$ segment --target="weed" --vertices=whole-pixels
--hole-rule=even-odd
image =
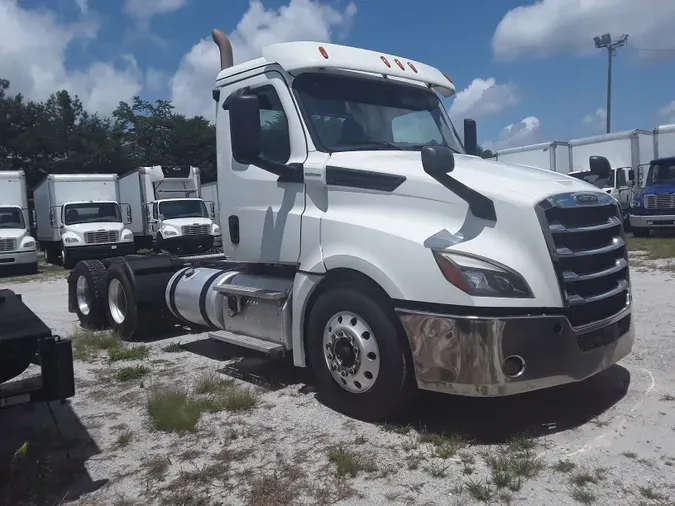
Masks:
[[[161,481],[164,477],[169,467],[170,463],[167,457],[156,456],[151,458],[144,462],[144,466],[146,470],[146,475],[149,480],[154,481]]]
[[[121,341],[119,337],[110,331],[104,332],[81,331],[70,336],[72,341],[74,358],[83,361],[89,361],[95,358],[98,352],[116,348],[121,346]]]
[[[645,498],[651,500],[659,500],[663,498],[662,494],[661,494],[655,490],[651,487],[649,487],[639,486],[638,489],[641,495]]]
[[[455,435],[449,435],[429,433],[419,435],[419,442],[433,444],[435,456],[444,459],[450,458],[456,455],[457,452],[467,444],[465,440],[459,436]]]
[[[675,400],[675,396],[674,396],[671,394],[665,394],[661,396],[660,400],[666,402],[674,401]]]
[[[195,393],[200,394],[211,394],[224,391],[225,390],[234,384],[234,380],[223,378],[216,373],[212,372],[201,375],[197,380],[195,387]]]
[[[119,346],[108,348],[108,357],[110,362],[145,359],[149,353],[149,347],[145,345],[136,345],[138,346],[127,347]]]
[[[172,343],[168,345],[163,348],[163,351],[170,353],[177,353],[185,351],[185,350],[179,341],[176,343]]]
[[[486,502],[490,502],[495,495],[495,490],[491,486],[489,482],[483,480],[479,481],[467,481],[466,486],[467,490],[473,498],[479,501]]]
[[[584,471],[576,474],[572,476],[571,480],[572,484],[578,487],[583,487],[589,484],[598,484],[599,478],[594,474]]]
[[[577,465],[570,461],[565,460],[561,460],[552,466],[553,469],[559,472],[565,473],[569,473],[576,469]]]
[[[131,442],[133,438],[133,434],[130,430],[125,430],[118,436],[113,446],[113,450],[121,449],[127,447]]]
[[[589,505],[595,502],[596,498],[595,494],[588,490],[580,486],[578,486],[572,489],[572,498],[578,502],[585,505]]]
[[[199,420],[201,413],[204,408],[203,403],[195,399],[179,388],[175,387],[153,389],[150,393],[147,404],[147,408],[153,428],[157,430],[169,432],[182,432],[186,431],[193,432]]]
[[[423,455],[417,454],[412,454],[407,456],[407,466],[409,470],[415,470],[419,468],[420,464],[424,459]]]
[[[648,260],[666,259],[675,257],[675,241],[671,238],[633,238],[627,238],[627,243],[629,251],[644,251]]]
[[[409,433],[413,429],[409,425],[405,425],[391,424],[386,423],[379,426],[383,431],[388,432],[405,435]]]
[[[119,370],[115,373],[115,377],[118,381],[123,382],[131,381],[140,379],[149,373],[150,369],[145,366],[141,365],[126,367]]]
[[[631,459],[636,459],[637,457],[637,453],[630,451],[626,451],[621,454],[624,456]]]
[[[247,506],[262,506],[275,505],[283,506],[292,504],[296,501],[298,493],[298,488],[293,485],[294,479],[282,473],[276,472],[272,475],[253,478],[249,483],[250,487]]]
[[[356,477],[359,471],[372,471],[376,469],[375,462],[371,459],[366,459],[362,454],[346,449],[341,446],[332,448],[328,452],[328,459],[336,468],[337,475],[341,477],[345,476]]]
[[[474,469],[471,465],[467,464],[465,464],[462,469],[462,473],[465,475],[470,475],[474,473]]]
[[[431,465],[426,468],[430,475],[435,478],[441,478],[446,477],[449,466],[437,462],[433,462]]]
[[[523,480],[533,478],[545,467],[543,462],[537,457],[534,451],[536,447],[536,443],[533,439],[523,436],[519,436],[509,441],[504,445],[499,448],[497,455],[487,457],[487,463],[491,470],[492,480],[497,489],[507,488],[513,491],[518,491],[522,486]]]

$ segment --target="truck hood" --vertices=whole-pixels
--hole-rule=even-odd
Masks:
[[[166,218],[162,220],[163,224],[176,227],[188,226],[193,225],[209,225],[213,222],[210,218],[202,217],[189,217],[187,218]]]
[[[19,239],[25,236],[29,232],[25,229],[17,228],[0,228],[0,239]]]
[[[85,223],[70,225],[65,225],[65,229],[81,234],[86,232],[107,231],[113,230],[116,231],[120,231],[124,228],[124,224],[121,222],[97,222],[93,223]]]
[[[660,184],[653,184],[642,189],[639,194],[640,195],[650,194],[653,195],[670,194],[675,193],[675,184],[671,183],[662,183]]]
[[[598,188],[586,182],[549,170],[501,162],[468,155],[455,154],[455,169],[450,175],[457,180],[489,197],[495,197],[499,200],[529,201],[534,204],[554,194],[577,191],[598,192]],[[406,182],[397,189],[396,193],[435,200],[447,200],[449,191],[424,172],[419,151],[352,151],[331,154],[329,165],[406,176]]]

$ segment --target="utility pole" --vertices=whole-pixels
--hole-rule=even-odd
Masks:
[[[607,133],[611,133],[611,102],[612,80],[612,67],[613,57],[616,53],[616,49],[626,44],[628,39],[628,34],[621,35],[618,40],[612,42],[611,35],[608,33],[601,36],[594,37],[595,47],[601,49],[606,48],[608,53],[608,66],[607,89],[606,122],[606,129]]]

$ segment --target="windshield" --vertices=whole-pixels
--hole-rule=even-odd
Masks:
[[[68,204],[64,206],[64,221],[65,225],[72,225],[86,223],[109,222],[120,222],[122,221],[118,203],[111,202],[109,203],[92,203]]]
[[[615,169],[612,169],[608,177],[602,177],[589,171],[576,173],[577,174],[568,174],[577,179],[582,180],[595,186],[600,189],[613,187],[614,175]]]
[[[163,215],[165,219],[181,218],[200,217],[208,217],[207,210],[205,204],[202,200],[170,200],[170,201],[159,202],[159,214]]]
[[[651,166],[649,184],[654,184],[675,183],[675,160],[674,161],[656,163]]]
[[[308,73],[301,75],[294,80],[293,86],[301,105],[317,148],[327,152],[358,150],[402,150],[419,151],[424,145],[441,145],[449,147],[456,152],[464,152],[455,130],[447,117],[437,96],[432,91],[410,85],[368,79],[325,74]]]
[[[18,208],[12,207],[0,207],[0,229],[8,229],[13,228],[24,229],[25,227],[23,215],[22,211]]]

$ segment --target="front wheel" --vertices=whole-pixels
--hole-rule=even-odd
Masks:
[[[633,235],[636,237],[641,238],[648,237],[650,230],[649,228],[642,227],[636,228],[638,227],[634,227],[632,230]]]
[[[67,248],[63,247],[62,247],[61,251],[61,255],[62,265],[65,269],[72,269],[74,266],[76,262],[72,259],[70,254],[68,252]]]
[[[311,311],[307,329],[309,358],[316,377],[319,395],[328,406],[355,418],[367,421],[377,421],[391,416],[403,410],[410,402],[416,389],[413,382],[411,363],[405,350],[407,339],[393,311],[382,302],[377,294],[370,290],[358,290],[347,286],[330,289],[319,296]]]

